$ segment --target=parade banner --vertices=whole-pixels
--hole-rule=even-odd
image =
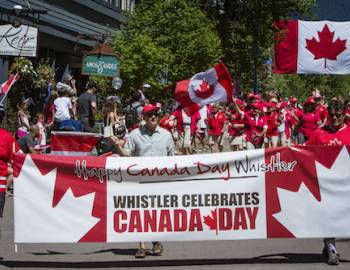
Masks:
[[[40,155],[15,155],[14,201],[15,235],[15,243],[135,242],[142,241],[178,241],[295,238],[350,237],[350,169],[350,146],[297,146],[211,154],[165,157],[83,157]]]

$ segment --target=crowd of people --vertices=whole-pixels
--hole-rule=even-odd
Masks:
[[[239,98],[233,98],[231,104],[209,104],[196,111],[191,111],[174,102],[167,104],[161,100],[151,103],[147,92],[151,85],[143,84],[134,94],[128,103],[123,104],[118,96],[108,96],[102,107],[104,137],[98,144],[100,154],[110,153],[121,156],[166,156],[178,154],[186,155],[203,153],[229,151],[238,151],[298,144],[315,145],[329,145],[350,144],[350,102],[340,97],[332,98],[326,103],[321,93],[317,90],[302,103],[294,97],[283,98],[277,95],[274,90],[263,96],[251,93]],[[84,93],[78,96],[75,81],[71,76],[51,88],[50,94],[47,98],[42,112],[33,117],[30,113],[31,99],[24,99],[18,106],[18,127],[15,136],[20,149],[25,153],[38,153],[41,146],[48,145],[51,131],[68,131],[97,132],[95,121],[98,110],[96,93],[99,87],[95,81],[89,81],[86,85]],[[8,141],[0,141],[0,194],[4,194],[12,179],[11,157],[17,146],[9,147]],[[325,239],[325,253],[329,264],[339,264],[339,259],[335,246],[335,239]],[[153,242],[154,254],[160,255],[164,249],[160,242]],[[146,255],[144,242],[140,244],[136,257],[142,258]],[[15,142],[5,130],[1,130],[7,137],[9,142]],[[4,199],[0,195],[0,215],[1,217]]]

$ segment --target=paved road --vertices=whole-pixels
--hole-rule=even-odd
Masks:
[[[350,270],[350,239],[340,239],[337,243],[338,249],[341,253],[341,264],[337,266],[328,266],[320,254],[322,246],[322,240],[318,239],[306,240],[259,240],[237,241],[185,242],[173,242],[165,243],[165,252],[162,257],[149,256],[143,260],[134,258],[136,244],[90,244],[22,244],[18,246],[18,250],[16,254],[13,240],[13,197],[7,197],[5,215],[2,222],[2,238],[0,242],[0,269],[59,269],[107,269],[111,268],[126,269],[138,269],[142,268],[149,269],[155,268],[168,269],[274,269],[282,270],[287,269],[344,269]]]

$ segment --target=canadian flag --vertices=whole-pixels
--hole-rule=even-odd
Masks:
[[[19,78],[20,77],[18,73],[14,74],[12,74],[10,75],[8,80],[1,84],[0,89],[0,95],[4,95],[5,94],[10,90],[13,85]]]
[[[89,156],[93,154],[96,143],[101,138],[101,134],[82,132],[65,132],[51,132],[51,154],[55,155],[76,156]]]
[[[289,21],[283,21],[275,22],[275,55],[274,72],[279,74],[288,73],[313,74],[350,74],[350,48],[349,44],[350,38],[350,22],[314,21],[291,20]]]
[[[178,82],[176,86],[175,95],[176,100],[184,107],[194,108],[199,106],[203,106],[207,104],[219,102],[230,102],[232,99],[233,90],[233,86],[231,76],[228,70],[222,61],[218,63],[212,68],[208,69],[207,71],[195,74],[190,80],[186,80]]]

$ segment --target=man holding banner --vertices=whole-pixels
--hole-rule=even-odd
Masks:
[[[159,119],[158,108],[154,105],[150,104],[143,107],[143,116],[145,123],[145,125],[133,130],[129,135],[127,142],[123,149],[117,137],[111,137],[120,156],[169,156],[173,156],[175,152],[175,145],[171,133],[158,125]],[[136,258],[145,258],[146,254],[146,251],[144,242],[140,242],[139,248],[135,255]],[[163,253],[163,245],[159,242],[153,242],[153,254],[159,256]]]
[[[315,131],[309,140],[305,144],[312,145],[350,145],[350,126],[348,126],[344,123],[345,115],[345,111],[344,102],[337,100],[331,100],[328,105],[329,124]],[[333,265],[339,265],[339,256],[336,249],[335,242],[335,238],[325,238],[324,241],[325,246],[323,252],[324,256],[328,258],[328,264]]]
[[[11,167],[9,167],[9,163],[12,162],[12,157],[14,152],[18,151],[18,146],[15,140],[10,133],[5,130],[0,128],[0,139],[1,137],[0,144],[0,222],[3,215],[3,211],[5,202],[6,190],[8,185],[12,182],[13,176],[13,171]],[[2,117],[0,114],[0,122],[2,122]],[[0,225],[0,238],[1,236],[1,223]]]

